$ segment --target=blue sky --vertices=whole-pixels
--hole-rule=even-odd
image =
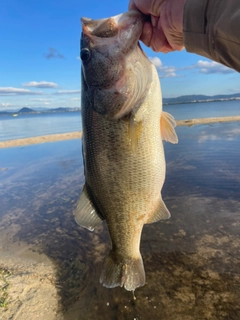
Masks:
[[[84,16],[95,19],[109,17],[127,11],[128,1],[124,0],[119,1],[111,0],[76,0],[61,1],[46,0],[36,1],[2,0],[0,14],[0,39],[1,43],[0,58],[0,110],[17,109],[24,107],[36,108],[43,107],[51,108],[60,107],[80,107],[80,74],[79,43],[81,30],[80,17]],[[208,95],[240,93],[240,74],[232,70],[215,63],[205,58],[185,51],[166,54],[156,53],[147,48],[143,47],[147,55],[152,59],[158,70],[162,87],[163,97],[174,97],[191,94],[204,94]]]

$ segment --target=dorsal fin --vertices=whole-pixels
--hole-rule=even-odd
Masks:
[[[161,134],[162,139],[172,143],[174,144],[178,143],[178,138],[174,128],[176,127],[176,123],[174,119],[170,114],[166,112],[162,112],[161,118],[160,122]]]
[[[158,221],[161,220],[165,220],[170,218],[171,216],[171,215],[160,195],[159,199],[159,203],[157,209],[152,216],[151,216],[147,222],[147,224],[153,223]]]
[[[75,221],[81,226],[91,231],[93,231],[97,226],[101,224],[102,220],[99,215],[98,215],[93,203],[92,202],[88,195],[87,190],[85,184],[77,204],[74,214]]]

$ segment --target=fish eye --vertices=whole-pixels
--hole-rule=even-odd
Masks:
[[[85,49],[82,49],[80,53],[80,57],[83,62],[86,62],[90,60],[91,54],[89,49],[87,48],[83,48]]]

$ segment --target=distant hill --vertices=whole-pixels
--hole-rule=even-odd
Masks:
[[[182,96],[174,98],[163,98],[163,104],[166,105],[176,104],[191,103],[211,102],[218,101],[238,100],[240,100],[240,93],[236,93],[238,94],[224,95],[216,95],[212,96],[200,95],[190,95]]]
[[[75,109],[73,109],[60,107],[58,108],[51,109],[47,109],[44,111],[51,112],[65,112],[74,111],[78,111]]]
[[[186,103],[196,103],[224,101],[239,100],[239,104],[240,102],[240,93],[235,93],[237,94],[225,95],[216,95],[212,96],[202,95],[189,95],[181,96],[174,98],[163,98],[163,105],[188,104]],[[65,108],[61,107],[52,109],[42,108],[40,108],[36,110],[34,110],[30,108],[25,107],[16,112],[12,111],[14,110],[9,111],[3,110],[5,111],[0,111],[0,116],[6,115],[19,114],[50,113],[64,112],[68,112],[81,111],[80,108]]]
[[[38,112],[34,110],[26,107],[24,107],[17,112],[18,114],[27,113],[36,113]]]
[[[0,111],[0,116],[3,115],[8,115],[12,113],[5,111],[4,111]]]
[[[24,107],[17,111],[12,111],[14,110],[8,111],[0,111],[0,116],[6,115],[21,114],[33,114],[48,113],[52,113],[67,112],[80,111],[80,109],[78,108],[65,108],[59,107],[61,108],[56,108],[52,109],[42,108],[38,110],[34,110],[30,108]]]

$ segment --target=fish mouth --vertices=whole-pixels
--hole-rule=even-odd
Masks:
[[[96,20],[85,17],[81,18],[82,28],[84,34],[90,36],[90,35],[95,37],[102,38],[109,38],[114,37],[121,31],[125,29],[127,30],[131,25],[136,28],[137,23],[142,30],[143,22],[147,19],[140,11],[136,10],[132,10],[109,18],[100,19]]]
[[[135,101],[138,106],[144,98],[149,77],[141,74],[143,70],[148,70],[148,66],[144,61],[148,59],[139,48],[138,42],[142,32],[144,22],[146,18],[142,13],[136,10],[132,10],[109,18],[97,20],[86,18],[81,18],[82,26],[82,31],[80,47],[81,51],[80,55],[82,62],[82,75],[89,93],[89,101],[91,101],[93,110],[116,120],[121,118],[130,112]],[[132,94],[133,90],[136,93]]]

